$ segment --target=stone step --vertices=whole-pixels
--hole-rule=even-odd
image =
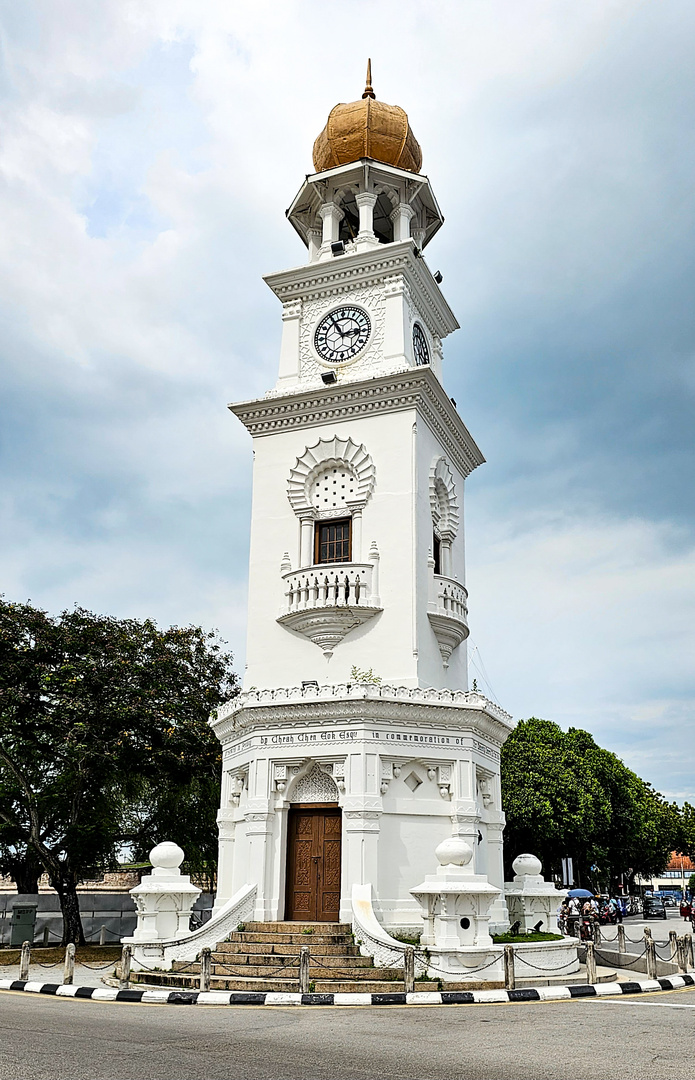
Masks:
[[[314,944],[329,945],[353,945],[353,939],[351,934],[328,934],[316,932],[310,934],[296,933],[249,931],[234,931],[228,935],[225,943],[244,942],[252,942],[270,944],[279,944],[310,945]]]
[[[237,966],[254,965],[279,966],[296,961],[298,954],[231,953],[215,952],[211,956],[212,964]],[[354,968],[371,968],[373,964],[372,958],[357,955],[326,955],[319,951],[315,953],[310,951],[310,963],[330,968],[336,967],[349,969]],[[183,962],[176,962],[173,970],[180,970],[188,965]]]
[[[360,956],[359,946],[350,943],[336,944],[332,942],[327,944],[311,939],[305,938],[299,943],[283,943],[253,940],[249,941],[228,941],[217,943],[214,952],[221,954],[251,954],[255,953],[266,955],[291,956],[299,955],[300,949],[304,946],[309,947],[312,953],[324,956],[328,955],[337,956]]]
[[[283,921],[281,922],[248,922],[243,924],[245,932],[256,933],[268,933],[272,932],[296,934],[308,930],[325,934],[351,935],[351,925],[347,924],[324,922],[305,922]]]
[[[403,992],[404,986],[402,980],[356,980],[312,979],[313,986],[312,993],[384,993]],[[211,978],[211,990],[258,992],[275,992],[298,993],[298,979],[228,978]],[[163,986],[175,989],[199,989],[199,978],[194,975],[178,975],[168,972],[157,974],[148,972],[132,973],[131,978],[132,983],[144,983],[154,986]],[[439,984],[435,981],[419,980],[416,984],[416,991],[436,991]]]
[[[403,970],[386,968],[341,968],[327,969],[319,965],[309,964],[310,978],[325,980],[384,980],[403,979]],[[211,977],[230,978],[298,979],[298,966],[282,967],[263,965],[251,965],[245,966],[229,964],[225,965],[211,965]]]

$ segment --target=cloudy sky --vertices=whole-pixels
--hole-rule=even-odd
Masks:
[[[488,461],[468,483],[467,532],[474,677],[516,717],[535,715],[586,728],[671,798],[694,798],[695,520],[693,504],[695,65],[695,7],[690,0],[365,0],[59,0],[2,0],[0,147],[0,529],[2,592],[56,611],[75,602],[99,611],[217,627],[243,662],[250,467],[250,440],[224,404],[262,394],[275,380],[280,330],[279,307],[260,275],[303,261],[303,249],[283,214],[311,165],[311,146],[333,104],[361,94],[366,56],[372,55],[376,95],[407,109],[447,223],[426,253],[463,327],[446,345],[446,384]]]

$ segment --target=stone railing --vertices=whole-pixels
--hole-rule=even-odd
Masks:
[[[362,563],[341,563],[326,565],[318,565],[283,573],[282,578],[284,585],[285,602],[281,612],[283,616],[291,613],[330,607],[379,607],[378,586],[374,562]]]
[[[467,604],[468,594],[466,588],[457,580],[441,575],[434,574],[431,585],[429,611],[457,620],[467,626],[467,617],[468,611]]]
[[[257,886],[246,884],[201,927],[178,938],[165,939],[154,942],[133,942],[133,970],[170,970],[175,961],[194,961],[204,947],[214,948],[218,943],[226,939],[227,935],[235,931],[240,923],[250,921],[253,917]]]
[[[467,591],[461,583],[454,579],[438,574],[431,571],[428,609],[428,618],[437,639],[445,668],[447,669],[452,652],[470,635],[467,620]]]
[[[364,702],[371,701],[384,703],[388,707],[396,705],[455,708],[464,712],[470,710],[476,713],[483,713],[503,723],[508,730],[513,726],[513,717],[497,704],[478,691],[471,691],[397,686],[385,683],[367,684],[359,682],[336,684],[312,684],[284,687],[245,690],[219,707],[209,721],[213,726],[227,721],[248,708],[265,708],[288,704],[312,704]],[[494,756],[499,760],[499,750]]]

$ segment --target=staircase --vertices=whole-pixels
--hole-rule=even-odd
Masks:
[[[261,922],[245,924],[243,929],[230,934],[225,941],[217,944],[211,955],[211,989],[225,991],[298,992],[300,948],[309,946],[311,991],[317,993],[376,993],[403,992],[403,967],[376,968],[371,957],[361,957],[358,946],[354,943],[350,925],[333,923]],[[200,979],[200,962],[175,962],[171,971],[159,973],[143,972],[131,974],[131,982],[186,989],[198,989]],[[437,981],[418,980],[416,990],[437,990]]]

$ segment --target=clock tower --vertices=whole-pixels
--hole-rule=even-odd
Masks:
[[[229,406],[253,437],[254,455],[247,650],[244,691],[212,721],[224,749],[217,910],[243,887],[256,886],[256,919],[349,920],[353,886],[371,886],[376,913],[387,926],[417,925],[417,904],[409,892],[431,867],[433,849],[451,833],[470,839],[477,871],[502,888],[499,750],[511,727],[508,715],[467,686],[468,595],[465,584],[463,505],[465,479],[484,459],[443,385],[443,340],[459,326],[423,253],[444,221],[428,178],[421,171],[422,153],[403,110],[376,100],[369,71],[361,100],[335,106],[313,147],[314,172],[306,178],[286,214],[308,252],[303,264],[264,278],[282,305],[282,338],[277,383],[263,398]],[[507,922],[502,899],[496,906],[496,926]],[[306,828],[309,847],[297,839]]]

